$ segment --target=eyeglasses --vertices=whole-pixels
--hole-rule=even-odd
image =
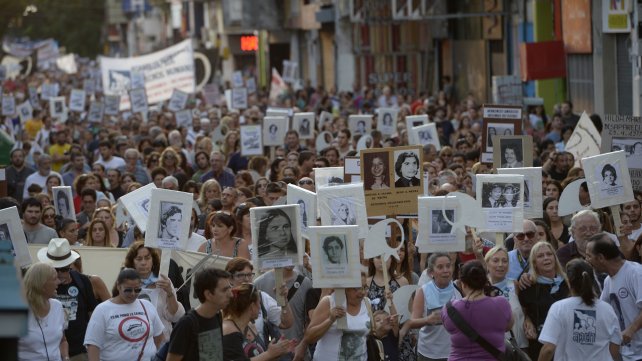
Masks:
[[[129,294],[133,293],[137,294],[141,293],[142,289],[143,288],[124,288],[123,291],[123,293]]]
[[[59,273],[65,273],[70,272],[71,268],[70,266],[68,266],[64,267],[56,268],[56,271]]]
[[[514,238],[521,241],[525,239],[526,237],[530,239],[532,239],[535,237],[536,233],[535,231],[530,231],[528,232],[522,233],[518,233],[514,235]]]
[[[44,214],[43,217],[43,219],[47,219],[54,218],[55,216],[55,214]]]
[[[255,275],[255,273],[253,272],[249,273],[236,273],[233,275],[235,279],[246,279],[248,278],[253,279]]]
[[[297,183],[300,185],[313,185],[313,181],[311,180],[301,180]]]
[[[577,231],[581,233],[586,233],[587,231],[592,233],[596,233],[599,232],[600,228],[596,226],[592,226],[588,227],[587,226],[584,226],[576,228]]]

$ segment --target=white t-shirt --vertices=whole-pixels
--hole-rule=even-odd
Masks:
[[[100,164],[104,166],[106,171],[107,170],[112,169],[117,169],[126,165],[124,159],[116,156],[112,156],[112,158],[108,161],[104,161],[102,157],[102,155],[99,160],[93,163],[96,164]]]
[[[116,304],[109,300],[98,305],[92,315],[85,334],[84,346],[93,345],[100,348],[100,361],[114,361],[137,360],[146,339],[145,349],[142,360],[149,360],[154,356],[157,350],[153,338],[162,334],[164,327],[155,307],[149,301],[140,299],[130,304]],[[144,304],[145,311],[140,303]]]
[[[641,226],[637,229],[632,231],[632,232],[628,237],[631,241],[636,242],[636,241],[642,233],[642,226]]]
[[[370,318],[365,302],[371,302],[365,297],[361,303],[360,312],[354,316],[346,312],[346,318],[347,328],[343,330],[337,328],[336,320],[318,341],[313,357],[313,361],[337,361],[341,360],[362,361],[367,361],[366,339],[369,329]],[[335,295],[330,295],[330,309],[335,307]]]
[[[625,261],[625,263],[620,269],[617,274],[612,277],[610,276],[605,279],[604,286],[601,296],[602,300],[610,304],[615,312],[620,329],[623,331],[637,318],[642,311],[642,265],[629,261]],[[638,360],[642,352],[642,330],[638,330],[634,335],[630,344],[621,346],[621,353],[624,359]]]
[[[32,184],[37,184],[43,189],[43,193],[46,193],[46,182],[47,178],[51,175],[57,175],[60,180],[62,186],[64,186],[63,178],[58,172],[52,171],[46,176],[42,176],[37,170],[26,178],[23,193],[23,199],[29,198],[29,194],[28,189]]]
[[[28,329],[27,334],[19,339],[18,346],[18,359],[22,361],[40,361],[49,359],[51,361],[61,361],[60,345],[66,326],[65,314],[61,302],[55,299],[49,299],[50,309],[49,313],[42,319],[38,322],[31,311],[28,315]]]
[[[558,361],[575,360],[612,360],[609,350],[609,343],[621,344],[621,335],[616,315],[612,308],[606,302],[599,300],[592,306],[586,306],[580,297],[571,297],[554,303],[550,308],[538,341],[556,345],[554,360]]]

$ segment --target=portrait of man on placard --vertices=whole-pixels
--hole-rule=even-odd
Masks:
[[[310,121],[308,118],[303,118],[305,119],[302,119],[299,125],[299,128],[298,132],[300,136],[308,136],[310,133],[311,126]]]
[[[366,134],[366,124],[365,120],[359,120],[357,123],[357,125],[356,134],[361,135],[362,135]]]
[[[181,233],[181,224],[183,217],[180,203],[160,201],[160,206],[159,225],[157,237],[159,238],[158,242],[165,245],[172,244],[178,244],[179,240],[179,236]]]
[[[449,234],[452,229],[452,224],[448,223],[441,209],[432,210],[432,225],[431,223],[432,234]],[[445,210],[446,215],[448,219],[452,222],[454,222],[454,210]]]
[[[343,265],[347,264],[347,249],[342,235],[332,235],[324,238],[323,243],[323,252],[324,256],[322,260],[325,265]]]
[[[347,200],[338,198],[330,200],[330,207],[332,211],[331,220],[332,218],[332,225],[357,225],[356,217],[356,213],[352,204],[352,203]]]
[[[501,159],[502,163],[501,168],[518,168],[523,167],[523,146],[521,140],[517,139],[501,139],[500,142]]]

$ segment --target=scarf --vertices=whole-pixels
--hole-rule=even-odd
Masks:
[[[561,284],[564,280],[561,275],[556,275],[555,278],[549,278],[541,275],[537,277],[537,283],[547,285],[551,285],[550,295],[556,293],[559,289]]]
[[[505,279],[497,283],[495,283],[492,285],[502,291],[503,295],[506,299],[509,299],[510,290],[508,286],[508,284],[509,280],[506,277]]]
[[[442,289],[436,286],[435,282],[432,281],[425,285],[424,291],[426,302],[426,309],[431,310],[443,307],[447,302],[451,300],[455,289],[454,285],[452,281],[449,282],[448,286]]]
[[[149,277],[145,279],[141,278],[141,280],[143,288],[147,288],[151,285],[157,282],[159,278],[157,277],[152,273]]]

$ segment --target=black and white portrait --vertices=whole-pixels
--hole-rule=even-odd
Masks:
[[[99,122],[101,121],[103,117],[104,107],[102,102],[97,102],[95,101],[90,104],[90,107],[89,112],[87,116],[87,120],[91,122]]]
[[[181,91],[177,89],[173,89],[173,91],[168,105],[168,109],[173,112],[177,112],[185,108],[189,95],[188,93]]]
[[[300,212],[302,228],[307,230],[308,226],[308,218],[307,214],[308,214],[307,206],[304,200],[302,199],[298,199],[296,203],[297,204],[299,205],[299,212]]]
[[[353,138],[357,136],[362,136],[370,133],[372,126],[372,116],[368,115],[350,115],[348,120],[349,130],[351,131]]]
[[[11,242],[11,240],[9,228],[7,223],[4,223],[0,224],[0,242],[7,241]]]
[[[364,190],[375,190],[390,189],[390,177],[389,152],[369,152],[363,154],[364,164]]]
[[[520,189],[520,183],[484,183],[482,186],[482,208],[516,208],[519,201]]]
[[[310,133],[311,123],[309,119],[307,118],[303,118],[305,119],[302,119],[299,125],[298,130],[300,136],[308,136]]]
[[[121,97],[117,95],[106,95],[104,99],[105,104],[105,108],[104,110],[105,114],[110,115],[117,115],[119,112]]]
[[[335,198],[330,200],[330,206],[332,213],[331,217],[332,221],[332,225],[357,225],[356,213],[353,205],[350,201],[350,199],[339,198]]]
[[[69,209],[71,204],[67,194],[62,190],[57,190],[55,195],[56,205],[56,213],[64,219],[68,218],[72,218],[71,216],[73,212]]]
[[[260,125],[247,125],[241,127],[240,137],[241,147],[241,151],[242,155],[246,156],[251,155],[262,155],[263,151],[262,146],[262,142],[261,135],[262,137],[261,129]]]
[[[432,234],[447,234],[451,233],[452,225],[448,222],[444,216],[443,212],[445,212],[446,216],[451,222],[455,223],[454,214],[454,210],[444,210],[442,213],[442,209],[433,209],[431,212],[431,224]]]
[[[148,109],[147,96],[144,88],[139,88],[137,89],[133,89],[129,92],[131,104],[131,109],[132,113],[139,113],[147,112]]]
[[[420,171],[420,158],[418,152],[413,150],[406,150],[402,151],[394,151],[395,167],[395,187],[413,187],[420,186],[419,169]]]
[[[332,235],[324,236],[321,244],[322,248],[322,252],[323,256],[322,261],[324,265],[347,265],[347,249],[346,244],[345,235],[339,234],[337,235]]]
[[[265,117],[263,120],[263,145],[268,146],[277,146],[283,144],[288,127],[288,117]]]
[[[296,239],[297,229],[296,218],[295,214],[291,214],[297,208],[293,207],[278,207],[280,208],[256,209],[255,214],[256,223],[251,226],[257,230],[258,238],[258,258],[273,258],[296,257],[298,253],[298,247]]]
[[[616,169],[616,164],[607,163],[600,167],[596,168],[595,171],[599,173],[599,177],[596,173],[596,178],[600,180],[599,187],[600,196],[607,197],[618,196],[623,194],[624,190],[619,179],[620,173],[618,169]]]
[[[165,248],[173,248],[173,245],[177,245],[180,240],[181,228],[181,224],[183,220],[183,216],[181,208],[183,204],[173,202],[161,201],[160,203],[159,226],[157,231],[158,243],[165,246]]]
[[[419,142],[423,144],[430,143],[428,142],[432,141],[432,136],[430,132],[428,131],[418,131],[418,134]]]
[[[493,137],[500,135],[514,135],[514,125],[505,123],[488,123],[487,131],[486,146],[486,152],[493,152]]]
[[[79,112],[83,112],[85,107],[85,103],[86,97],[85,93],[83,90],[73,89],[70,96],[69,109],[72,111]]]
[[[137,205],[138,207],[141,212],[141,213],[145,214],[149,215],[150,199],[141,199]]]
[[[384,135],[392,135],[396,130],[396,122],[398,110],[393,108],[379,108],[378,110],[377,125],[377,129]]]
[[[642,139],[636,138],[621,138],[613,137],[612,140],[611,152],[623,150],[625,153],[628,169],[642,169]]]
[[[500,139],[501,163],[501,168],[518,168],[523,167],[523,147],[522,143],[520,139]]]
[[[292,120],[292,129],[297,130],[300,139],[314,139],[315,113],[311,112],[307,112],[305,113],[294,113]]]

